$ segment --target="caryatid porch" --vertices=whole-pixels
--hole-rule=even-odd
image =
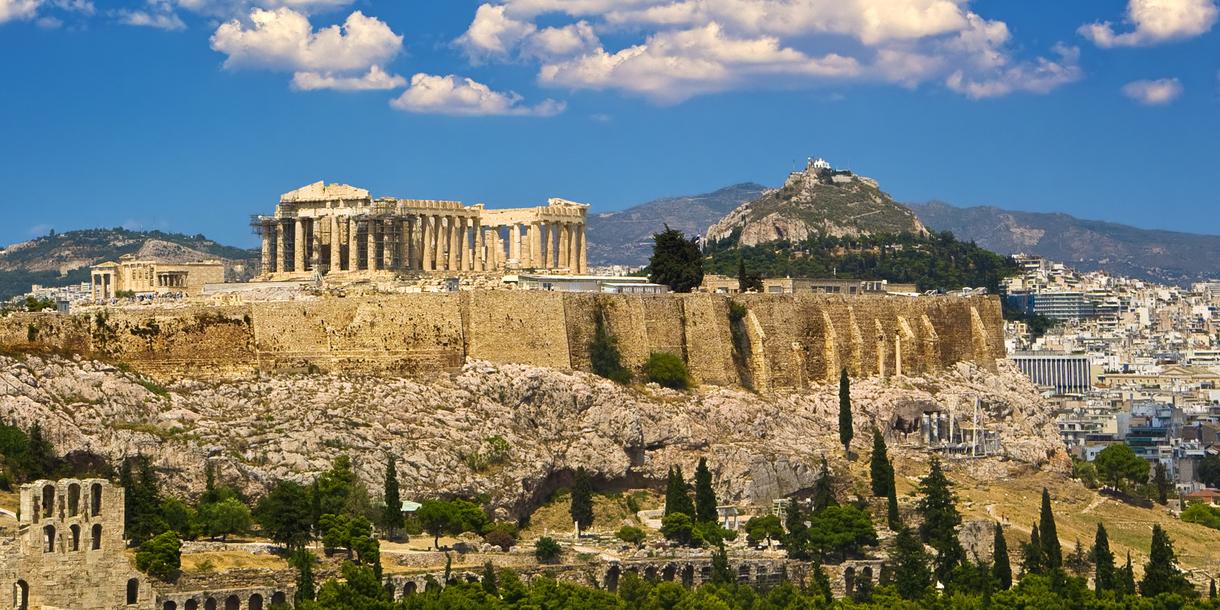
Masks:
[[[587,269],[587,247],[584,239],[588,205],[552,198],[545,206],[487,211],[482,205],[468,206],[452,201],[372,199],[365,190],[348,186],[317,183],[283,195],[274,216],[258,216],[253,221],[262,238],[263,277],[300,277],[305,274],[348,272],[498,272],[512,270],[585,273]]]

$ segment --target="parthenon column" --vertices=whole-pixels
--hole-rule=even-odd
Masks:
[[[375,271],[377,267],[375,227],[379,222],[375,219],[370,217],[366,221],[366,270],[371,271]]]
[[[286,258],[285,231],[283,221],[278,219],[275,221],[276,241],[276,255],[275,272],[281,273],[285,272]]]
[[[442,271],[446,269],[445,249],[447,238],[447,232],[444,216],[437,215],[433,216],[434,224],[435,249],[434,258],[434,263],[436,271]]]
[[[558,223],[559,243],[558,250],[559,254],[557,262],[557,268],[561,269],[569,267],[570,257],[570,241],[567,223]]]
[[[518,225],[515,223],[510,223],[507,228],[508,250],[508,260],[513,260],[520,261],[520,252],[518,236],[519,236]]]
[[[299,218],[292,219],[294,233],[293,252],[293,272],[299,273],[304,271],[305,259],[305,242],[303,221]]]
[[[421,269],[425,271],[432,271],[434,250],[431,246],[434,234],[434,229],[431,217],[427,215],[421,215],[419,218],[421,225]]]
[[[528,266],[532,268],[537,268],[541,266],[541,241],[539,237],[539,227],[537,222],[530,222],[527,226],[527,236],[529,243],[529,248],[530,252]]]
[[[395,237],[400,231],[398,230],[400,226],[396,218],[386,218],[381,221],[382,233],[382,269],[389,271],[394,271],[397,258],[396,250],[401,242]]]
[[[446,239],[445,239],[447,251],[447,265],[446,269],[449,271],[455,271],[458,269],[457,264],[457,254],[458,250],[457,245],[457,219],[454,215],[446,217],[447,229],[445,233]]]
[[[500,233],[500,228],[498,225],[490,228],[489,235],[489,257],[492,268],[498,270],[502,269],[503,249]]]
[[[481,218],[475,218],[473,221],[472,235],[473,249],[473,258],[474,269],[477,273],[485,271],[483,229],[481,223]]]
[[[411,266],[409,255],[410,247],[410,220],[404,216],[397,220],[399,231],[399,235],[396,248],[397,255],[396,266],[396,270],[401,271],[410,270]]]
[[[310,219],[310,231],[309,240],[311,247],[309,268],[314,271],[318,271],[321,265],[321,256],[322,248],[320,227],[322,223],[318,217]]]
[[[552,268],[551,261],[551,257],[553,256],[552,235],[549,222],[543,221],[539,223],[539,234],[541,241],[540,256],[541,254],[541,269],[548,270]]]
[[[474,242],[473,232],[475,225],[475,219],[468,217],[464,217],[462,224],[462,250],[463,262],[462,267],[464,271],[475,271],[475,262],[476,256]]]
[[[331,215],[329,220],[330,226],[330,263],[328,272],[340,271],[340,238],[339,221],[337,215]]]
[[[264,221],[260,223],[261,243],[261,273],[266,274],[271,271],[271,238],[272,234],[270,225]]]
[[[578,230],[579,246],[578,265],[578,272],[583,274],[588,272],[586,230],[586,226],[583,222],[577,225]]]
[[[410,215],[404,221],[405,233],[404,237],[405,245],[406,266],[408,270],[419,270],[417,258],[418,250],[417,246],[418,234],[418,217],[414,215]]]
[[[349,216],[347,220],[348,254],[347,271],[355,271],[359,270],[359,266],[358,262],[359,258],[358,239],[358,217],[353,216]]]

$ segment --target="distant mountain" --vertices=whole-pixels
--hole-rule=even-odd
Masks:
[[[897,203],[881,189],[876,181],[847,171],[833,169],[824,160],[811,160],[804,171],[792,173],[782,188],[767,191],[758,198],[741,205],[707,230],[707,241],[731,239],[743,247],[781,240],[800,242],[814,236],[846,237],[902,233],[923,234],[927,231],[911,210]]]
[[[1103,270],[1113,274],[1140,278],[1162,283],[1183,284],[1220,277],[1220,236],[1143,229],[1108,222],[1079,219],[1066,214],[1010,211],[987,206],[960,208],[939,201],[922,204],[907,204],[927,226],[937,231],[951,231],[957,237],[1002,254],[1028,253],[1065,263],[1081,271]]]
[[[652,235],[664,229],[666,225],[690,235],[701,234],[711,225],[744,202],[758,198],[767,188],[752,182],[730,186],[707,194],[665,198],[638,205],[623,211],[590,215],[587,230],[589,263],[593,265],[605,265],[616,264],[642,266],[647,264],[652,250]]]
[[[89,281],[89,268],[98,263],[117,260],[120,256],[131,254],[141,258],[173,263],[218,260],[226,262],[226,275],[233,280],[247,279],[253,272],[258,255],[256,251],[221,245],[201,235],[190,236],[156,231],[133,231],[118,228],[114,229],[91,229],[52,234],[9,246],[0,249],[0,300],[27,292],[33,283],[48,286],[61,286]]]

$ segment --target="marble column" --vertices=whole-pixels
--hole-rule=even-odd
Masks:
[[[558,249],[559,255],[557,262],[557,268],[562,269],[569,267],[570,257],[570,246],[568,226],[567,223],[558,223],[559,243]]]
[[[544,221],[539,223],[539,235],[541,242],[541,246],[540,250],[541,260],[540,268],[543,270],[548,270],[552,269],[551,260],[553,248],[551,239],[552,235],[549,222]]]
[[[275,272],[280,273],[285,272],[286,260],[285,230],[282,220],[275,220],[276,242],[276,255]]]
[[[299,273],[304,271],[306,245],[305,241],[303,219],[297,218],[292,220],[294,237],[293,246],[293,272]]]
[[[508,252],[508,261],[520,261],[519,234],[517,223],[510,223],[507,228]]]
[[[340,271],[340,256],[341,258],[339,220],[337,215],[332,215],[329,220],[330,224],[330,263],[328,272]]]
[[[490,228],[490,242],[489,246],[490,250],[490,261],[494,269],[498,270],[502,269],[503,248],[501,241],[500,226],[495,226]]]
[[[530,266],[535,269],[543,267],[543,257],[541,247],[542,242],[541,237],[541,230],[540,223],[532,221],[529,225],[528,232],[530,247]]]
[[[434,249],[430,247],[434,233],[434,229],[431,217],[427,215],[420,215],[421,231],[421,269],[425,271],[432,271]]]
[[[271,263],[272,247],[271,243],[272,237],[271,226],[267,223],[263,221],[260,225],[261,241],[261,273],[266,274],[271,272]]]
[[[410,215],[404,222],[404,229],[405,253],[406,259],[405,263],[408,270],[414,271],[419,269],[417,258],[418,249],[417,245],[418,235],[418,217],[414,215]]]
[[[309,242],[311,247],[308,268],[313,271],[318,271],[321,265],[321,255],[322,251],[321,234],[321,220],[316,217],[309,220]]]
[[[347,232],[348,250],[347,271],[359,271],[358,226],[358,217],[352,216],[347,217]]]
[[[447,229],[445,225],[445,216],[433,216],[435,228],[435,267],[437,271],[442,271],[446,269],[445,249],[447,238]]]
[[[480,218],[474,218],[473,223],[472,237],[473,245],[473,258],[474,270],[477,272],[483,272],[486,268],[484,256],[484,248],[483,229]]]
[[[578,271],[582,274],[588,273],[588,263],[586,233],[586,226],[583,222],[577,225],[578,230],[579,248],[578,263]]]
[[[375,226],[379,223],[376,219],[370,217],[365,221],[366,229],[366,271],[375,271],[377,267]]]
[[[400,243],[400,225],[396,218],[388,218],[381,221],[382,231],[382,267],[384,270],[391,271],[395,270],[396,262],[398,258],[396,251]]]

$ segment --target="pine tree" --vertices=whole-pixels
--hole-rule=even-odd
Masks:
[[[712,484],[712,475],[707,465],[705,458],[700,458],[694,475],[695,495],[695,518],[697,522],[706,523],[714,523],[718,521],[718,515],[717,499]]]
[[[895,490],[894,486],[890,486],[887,495],[887,525],[893,531],[897,531],[901,526],[901,519]]]
[[[1022,549],[1022,574],[1027,575],[1031,574],[1038,575],[1045,573],[1045,567],[1043,557],[1043,548],[1040,539],[1038,527],[1035,523],[1031,530],[1030,540]]]
[[[288,562],[297,568],[298,572],[295,599],[298,605],[303,601],[312,601],[316,598],[315,584],[313,572],[313,565],[316,560],[313,554],[303,548],[294,552]]]
[[[991,570],[991,577],[1002,590],[1011,589],[1013,577],[1007,544],[1002,525],[997,522],[994,526],[993,555],[993,562]]]
[[[483,574],[481,582],[482,588],[485,593],[494,597],[499,597],[496,571],[493,565],[490,561],[486,561],[484,565]]]
[[[1118,590],[1121,595],[1134,595],[1136,592],[1136,587],[1130,553],[1128,550],[1125,566],[1118,572]]]
[[[654,283],[668,285],[673,292],[688,293],[700,286],[703,280],[703,254],[696,239],[687,239],[681,231],[672,229],[666,225],[664,231],[653,235],[654,247],[648,268],[650,281]]]
[[[1159,504],[1163,505],[1167,504],[1170,487],[1170,484],[1164,463],[1158,460],[1155,464],[1153,483],[1154,488],[1157,495],[1156,500]]]
[[[680,466],[675,466],[670,469],[666,490],[666,500],[664,514],[681,513],[694,520],[694,505],[689,494],[689,489],[684,477]]]
[[[712,554],[712,582],[718,584],[731,584],[734,580],[734,576],[730,568],[726,549],[721,545],[717,551]]]
[[[1217,596],[1217,588],[1215,579],[1214,577],[1210,579],[1209,591],[1208,598],[1214,600]]]
[[[1066,565],[1073,575],[1080,577],[1086,577],[1088,573],[1092,570],[1092,565],[1091,554],[1084,551],[1079,538],[1077,538],[1073,553],[1067,557],[1065,561]]]
[[[583,466],[577,468],[571,494],[570,514],[577,528],[577,538],[581,531],[592,525],[594,518],[594,514],[592,494],[592,485],[588,474]]]
[[[895,568],[894,577],[898,592],[904,599],[913,600],[922,597],[932,585],[932,576],[924,545],[910,528],[903,526],[898,529],[892,559]]]
[[[404,523],[401,500],[396,468],[396,457],[392,454],[388,456],[384,485],[384,500],[383,523],[392,536],[396,530],[402,527]]]
[[[829,506],[835,506],[838,504],[834,494],[832,476],[826,458],[823,456],[820,472],[818,478],[815,482],[813,494],[813,510],[817,512]]]
[[[807,535],[808,528],[805,523],[805,515],[797,498],[790,498],[785,513],[785,532],[784,545],[790,558],[797,559],[802,559],[806,558],[808,544]]]
[[[1092,557],[1095,568],[1095,591],[1099,594],[1105,591],[1115,590],[1117,585],[1114,558],[1108,542],[1108,535],[1103,524],[1099,522],[1092,551]]]
[[[873,495],[877,497],[888,496],[890,490],[894,484],[894,469],[888,457],[887,447],[883,436],[880,430],[874,428],[873,435],[873,444],[870,463],[871,486]]]
[[[1048,572],[1061,568],[1063,564],[1062,553],[1050,500],[1049,491],[1044,487],[1042,495],[1042,501],[1039,525],[1039,532],[1041,537],[1042,559],[1044,567]]]
[[[957,535],[956,529],[961,523],[961,517],[956,508],[950,482],[944,473],[937,457],[932,457],[930,473],[921,481],[920,490],[922,497],[917,506],[917,511],[925,518],[919,529],[920,539],[936,550],[935,571],[937,578],[943,582],[947,581],[950,574],[964,559],[965,555]]]
[[[57,460],[53,447],[45,438],[40,424],[36,423],[30,428],[27,450],[28,472],[30,480],[53,476]]]
[[[847,370],[844,367],[841,371],[839,389],[839,435],[841,443],[844,447],[845,453],[850,454],[850,444],[854,435],[850,391],[850,381]]]
[[[1176,561],[1176,555],[1170,539],[1159,524],[1154,524],[1149,559],[1144,568],[1144,576],[1139,585],[1140,594],[1146,597],[1154,597],[1162,593],[1174,593],[1188,597],[1194,597],[1197,593],[1178,567]]]

